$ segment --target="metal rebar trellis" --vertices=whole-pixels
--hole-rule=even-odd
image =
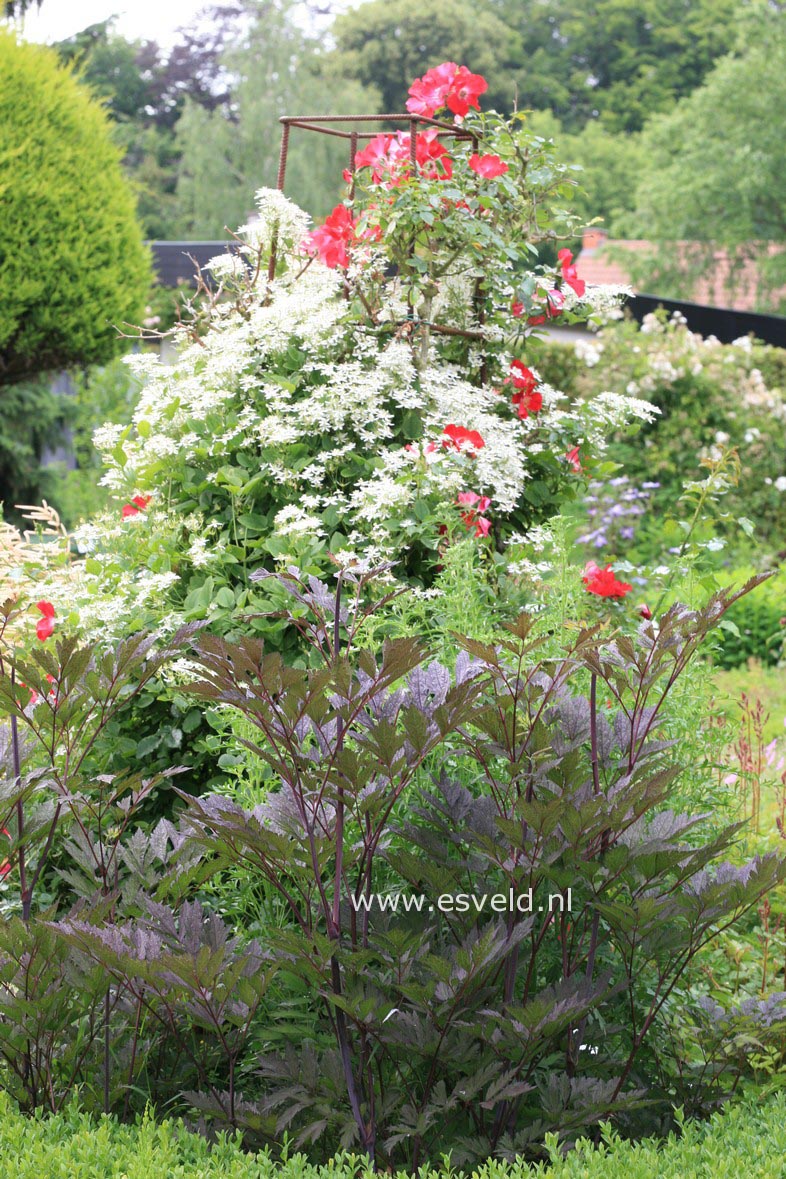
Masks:
[[[476,134],[453,124],[420,115],[405,112],[401,113],[346,115],[313,115],[283,116],[278,120],[282,126],[282,136],[277,179],[277,188],[284,192],[291,129],[295,128],[345,140],[348,145],[349,171],[354,174],[358,146],[361,141],[374,139],[379,133],[384,133],[390,124],[408,124],[410,160],[414,171],[417,158],[417,142],[419,129],[436,128],[437,138],[442,137],[477,142]],[[267,277],[272,281],[276,265],[276,247],[273,243]],[[373,124],[375,129],[357,129],[362,124]],[[354,194],[354,184],[350,189],[350,199]],[[330,124],[341,124],[337,128]]]

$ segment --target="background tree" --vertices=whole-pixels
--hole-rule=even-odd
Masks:
[[[0,5],[0,13],[6,17],[16,19],[24,15],[27,10],[34,7],[39,8],[43,0],[2,0],[2,5]]]
[[[650,114],[665,111],[700,84],[717,58],[732,49],[736,35],[735,21],[740,8],[736,0],[596,0],[591,6],[578,0],[484,0],[487,9],[497,14],[516,36],[510,47],[518,46],[514,72],[520,106],[552,110],[569,130],[581,128],[588,120],[600,117],[611,131],[639,131]]]
[[[111,143],[107,115],[48,48],[17,42],[12,34],[0,31],[0,192],[3,208],[0,229],[0,383],[43,371],[105,360],[117,352],[120,344],[114,325],[140,320],[150,279],[150,265],[135,215],[133,196],[122,174],[118,149]]]
[[[177,191],[178,223],[184,236],[194,238],[219,238],[247,220],[254,206],[254,194],[260,186],[275,186],[280,144],[279,116],[296,113],[356,113],[379,108],[379,95],[331,71],[317,41],[292,19],[292,5],[286,3],[248,1],[243,5],[249,19],[243,32],[222,52],[218,63],[228,79],[226,99],[211,110],[187,96],[175,136],[179,157]],[[349,163],[346,147],[339,141],[320,136],[295,132],[292,136],[287,175],[287,193],[315,216],[326,214],[336,202],[342,169]]]
[[[721,60],[700,89],[678,104],[670,114],[652,121],[644,132],[644,167],[640,173],[635,214],[627,219],[629,229],[653,240],[703,242],[690,251],[658,251],[658,256],[643,260],[643,277],[690,294],[696,279],[706,268],[716,247],[724,247],[742,268],[746,259],[754,259],[760,279],[758,301],[762,311],[786,307],[786,165],[782,131],[775,113],[786,108],[786,24],[782,10],[774,9],[743,26],[742,50]],[[732,291],[741,274],[733,269],[729,278]],[[783,244],[783,250],[772,252],[770,243]]]
[[[174,133],[186,99],[210,110],[228,100],[225,75],[222,80],[219,56],[232,36],[242,6],[229,4],[205,16],[192,31],[183,31],[177,43],[166,52],[153,41],[130,41],[114,32],[114,18],[95,24],[54,46],[63,60],[75,66],[82,78],[104,102],[114,124],[113,133],[124,154],[123,165],[133,181],[145,236],[151,240],[182,237],[175,197],[179,156]]]

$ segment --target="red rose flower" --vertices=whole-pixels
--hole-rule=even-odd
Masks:
[[[517,407],[519,419],[523,421],[528,417],[530,413],[536,413],[542,408],[543,400],[542,395],[538,390],[529,394],[521,392],[514,394],[511,402]]]
[[[512,397],[512,404],[517,407],[519,419],[523,420],[527,418],[530,413],[538,412],[542,407],[543,400],[542,395],[537,389],[537,379],[534,373],[520,360],[514,360],[510,366],[510,375],[508,379],[513,385],[515,391]]]
[[[555,288],[549,291],[546,296],[544,310],[542,314],[532,315],[528,317],[528,324],[535,326],[545,323],[547,319],[557,318],[562,312],[565,301],[564,295]]]
[[[439,108],[444,106],[452,82],[458,71],[456,63],[446,62],[426,72],[422,78],[415,80],[408,90],[409,96],[405,108],[411,113],[422,115],[431,119]]]
[[[582,468],[579,456],[579,447],[575,446],[565,454],[565,458],[571,466],[575,473],[582,473]]]
[[[582,575],[582,579],[588,592],[601,597],[623,598],[632,590],[632,585],[617,580],[610,564],[603,569],[593,562],[589,562],[585,567]]]
[[[363,150],[357,153],[355,157],[355,169],[366,167],[372,167],[372,182],[380,183],[385,172],[390,170],[389,151],[395,137],[391,134],[379,134],[372,139]]]
[[[479,109],[478,97],[488,89],[488,82],[480,75],[473,74],[464,66],[460,66],[451,82],[446,99],[447,106],[456,116],[463,117],[468,113],[470,108]]]
[[[558,257],[562,270],[563,281],[574,290],[576,294],[580,297],[584,295],[586,287],[585,281],[578,277],[576,266],[572,264],[573,257],[572,252],[566,249],[559,250]]]
[[[471,154],[469,161],[469,168],[484,179],[493,179],[507,172],[509,167],[499,156],[491,154],[480,156],[476,154]]]
[[[651,620],[653,616],[651,611],[646,604],[643,603],[639,605],[638,611],[641,618],[645,620]]]
[[[40,641],[44,641],[52,635],[54,628],[55,609],[51,602],[41,600],[36,604],[36,608],[40,611],[43,617],[37,621],[36,630],[37,637]]]
[[[448,437],[443,439],[443,447],[454,446],[459,451],[468,447],[477,450],[485,448],[485,442],[480,433],[474,430],[469,430],[463,427],[451,424],[446,426],[443,432]]]
[[[473,74],[464,66],[459,66],[451,62],[445,62],[427,72],[410,86],[406,107],[409,112],[431,118],[446,104],[455,116],[464,117],[470,108],[479,109],[478,97],[488,89],[488,84],[482,76]]]
[[[491,521],[479,514],[487,510],[491,504],[491,498],[484,496],[480,496],[472,492],[463,492],[458,494],[456,503],[460,506],[466,507],[468,511],[460,513],[462,520],[468,529],[474,528],[474,536],[478,538],[487,536],[491,527]]]
[[[311,232],[304,241],[303,246],[307,253],[318,256],[323,263],[330,268],[346,268],[349,264],[349,256],[347,248],[354,238],[355,222],[349,210],[343,205],[337,205],[325,220],[324,224]]]
[[[124,519],[138,515],[142,511],[146,510],[151,500],[151,496],[138,495],[133,497],[131,502],[124,505],[121,512],[121,517]]]
[[[424,176],[429,179],[440,180],[449,180],[452,176],[453,162],[445,146],[438,141],[436,129],[432,129],[417,135],[416,146],[416,158],[418,167]]]
[[[523,361],[516,359],[511,362],[510,367],[510,379],[515,389],[528,393],[532,392],[537,387],[537,379],[534,373],[525,365]]]

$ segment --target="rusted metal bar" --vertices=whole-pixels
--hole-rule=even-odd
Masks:
[[[290,130],[289,125],[285,124],[282,131],[282,137],[277,178],[277,189],[283,192],[284,188]],[[277,257],[278,234],[276,230],[271,241],[271,249],[268,268],[268,282],[272,282],[275,276]]]
[[[350,133],[324,125],[332,123],[356,124],[365,123],[383,124],[394,122],[406,122],[412,125],[437,129],[437,134],[463,141],[477,142],[476,134],[451,124],[435,119],[409,113],[387,113],[374,115],[314,115],[280,116],[279,121],[283,127],[295,127],[340,138],[350,138]],[[360,139],[371,139],[381,132],[377,130],[357,132]]]
[[[290,130],[288,125],[284,123],[282,134],[282,138],[277,179],[277,188],[282,192],[284,188]]]
[[[333,128],[317,126],[301,120],[293,120],[284,124],[285,131],[288,131],[290,127],[295,127],[324,135],[340,138],[346,140],[350,140],[352,135],[348,132],[342,131]]]

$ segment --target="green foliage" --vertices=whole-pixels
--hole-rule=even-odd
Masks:
[[[775,1121],[786,1109],[786,1100],[780,1095],[764,1105],[754,1102],[732,1106],[722,1115],[715,1115],[708,1124],[680,1121],[681,1136],[671,1135],[666,1143],[652,1142],[625,1142],[608,1126],[604,1128],[603,1143],[599,1148],[585,1140],[577,1145],[577,1149],[563,1158],[554,1143],[550,1165],[534,1168],[530,1173],[533,1179],[640,1179],[687,1179],[691,1177],[732,1174],[740,1179],[779,1179],[781,1163],[779,1156],[786,1144],[782,1123]]]
[[[786,722],[786,680],[781,669],[754,664],[727,671],[716,670],[711,678],[715,691],[714,706],[716,711],[730,718],[734,717],[737,704],[744,693],[749,699],[765,701],[768,714],[764,729],[764,737],[767,742],[783,735]]]
[[[786,277],[786,253],[767,254],[767,244],[786,242],[786,167],[779,128],[771,113],[786,104],[786,19],[781,6],[744,25],[745,41],[736,53],[720,60],[701,86],[670,113],[648,125],[644,138],[646,165],[641,171],[635,215],[627,221],[632,235],[665,242],[684,240],[706,244],[683,256],[663,250],[644,262],[636,281],[667,281],[671,287],[689,296],[699,275],[711,262],[713,251],[723,245],[742,267],[747,258],[755,261],[759,276],[751,284],[750,267],[744,279],[732,269],[728,282],[732,292],[738,282],[753,290],[759,310],[776,311],[783,306],[783,288]],[[725,112],[720,146],[715,134],[719,111]]]
[[[243,10],[238,6],[212,11],[193,33],[182,29],[175,44],[164,50],[152,41],[129,41],[115,32],[113,18],[92,25],[54,46],[64,62],[73,64],[80,77],[104,103],[114,123],[112,135],[124,154],[123,165],[133,184],[138,202],[138,211],[146,239],[177,239],[185,236],[177,218],[176,186],[179,155],[173,132],[187,99],[210,111],[227,99],[226,90],[227,78],[218,62],[222,51],[236,34],[237,23],[243,20]]]
[[[47,445],[55,446],[62,436],[64,418],[70,417],[72,408],[67,398],[53,390],[47,377],[5,385],[2,390],[2,412],[0,416],[0,515],[7,521],[16,521],[18,514],[14,510],[16,504],[34,504],[43,499],[54,500],[56,489],[55,473],[41,469],[40,461],[43,448]]]
[[[731,0],[644,0],[641,4],[622,0],[600,0],[589,8],[578,0],[552,0],[546,5],[533,0],[489,0],[488,9],[500,16],[520,39],[520,56],[515,61],[519,108],[551,109],[569,130],[578,130],[597,117],[613,132],[638,131],[653,112],[669,110],[675,101],[698,86],[717,58],[733,46],[738,6]]]
[[[0,228],[0,284],[4,293],[0,314],[0,381],[6,383],[32,373],[108,359],[121,349],[115,326],[139,320],[150,279],[149,261],[135,216],[133,196],[122,175],[118,151],[111,142],[107,115],[47,48],[18,42],[9,32],[0,30],[0,193],[4,207]]]
[[[92,750],[114,715],[194,638],[190,627],[164,646],[140,635],[111,654],[63,639],[26,659],[7,648],[0,666],[0,708],[10,720],[0,731],[0,825],[9,830],[9,866],[19,881],[19,906],[0,926],[0,1083],[28,1109],[61,1110],[76,1085],[89,1108],[131,1111],[142,1093],[164,1103],[182,1099],[212,1121],[272,1145],[286,1129],[322,1155],[354,1142],[379,1162],[416,1168],[450,1151],[455,1162],[541,1153],[547,1130],[569,1139],[613,1108],[625,1126],[645,1127],[636,1092],[643,1083],[660,1110],[693,1060],[653,1034],[670,1015],[682,975],[698,951],[786,875],[786,864],[769,855],[739,867],[724,862],[737,837],[737,827],[700,832],[695,818],[671,813],[677,767],[662,731],[674,686],[732,599],[718,594],[699,612],[676,606],[631,639],[596,627],[575,631],[555,658],[522,615],[496,647],[464,639],[454,676],[408,637],[354,654],[354,642],[377,607],[370,586],[383,570],[338,574],[338,592],[293,572],[275,579],[294,604],[288,618],[314,648],[313,670],[294,669],[253,639],[199,641],[191,695],[244,717],[247,747],[264,766],[248,811],[224,794],[185,801],[180,829],[164,819],[150,827],[148,798],[173,769],[147,780],[90,774]],[[736,1044],[753,1035],[761,1052],[775,1054],[784,1016],[775,998],[764,1007],[724,1014]],[[236,870],[245,898],[224,907],[265,938],[251,941],[192,895],[222,899],[209,880]],[[693,1108],[729,1087],[746,1067],[745,1055],[713,1050],[711,1078],[693,1087]],[[497,905],[443,907],[439,897],[509,895],[530,899],[503,919]],[[376,908],[372,897],[422,894],[433,903],[414,909]],[[18,610],[5,606],[5,629],[18,625]],[[529,910],[535,892],[550,908]],[[690,1016],[701,1029],[702,1005]]]
[[[397,111],[405,94],[401,81],[445,60],[473,61],[477,70],[496,79],[491,105],[508,114],[513,108],[551,110],[569,131],[578,131],[598,117],[611,133],[638,131],[653,112],[670,110],[675,101],[698,86],[717,58],[734,46],[737,9],[732,0],[668,0],[648,0],[643,4],[604,0],[589,9],[576,0],[559,0],[546,5],[533,0],[492,0],[474,7],[457,0],[428,12],[411,0],[398,0],[388,4],[375,0],[340,16],[335,23],[338,68],[363,82],[380,88],[385,110]]]
[[[101,462],[92,440],[93,432],[105,423],[128,423],[141,385],[121,358],[103,366],[93,366],[70,374],[74,389],[67,399],[59,398],[59,405],[67,410],[72,453],[77,466],[74,470],[54,465],[45,471],[47,498],[57,509],[66,526],[71,528],[105,508],[108,502],[108,491],[99,485]],[[24,502],[33,503],[35,499],[27,495]]]
[[[579,132],[567,133],[553,113],[535,110],[529,118],[530,124],[538,134],[554,139],[558,157],[562,162],[576,167],[575,178],[578,186],[572,204],[583,226],[599,218],[605,230],[614,235],[626,216],[635,208],[638,179],[645,162],[645,151],[639,133],[613,132],[600,120],[591,121]]]
[[[301,1154],[283,1164],[275,1162],[267,1155],[251,1156],[242,1149],[236,1137],[221,1137],[211,1145],[204,1137],[190,1131],[179,1121],[168,1119],[156,1122],[149,1110],[133,1124],[124,1124],[111,1118],[92,1119],[73,1102],[58,1116],[31,1119],[21,1115],[5,1094],[0,1094],[0,1149],[9,1157],[13,1157],[16,1179],[86,1179],[90,1176],[121,1176],[125,1179],[148,1179],[152,1176],[182,1179],[294,1179],[318,1175]],[[356,1171],[349,1160],[346,1165],[348,1179]]]
[[[755,660],[765,667],[775,666],[782,658],[786,633],[786,576],[782,573],[777,577],[769,580],[764,588],[736,604],[728,613],[722,642],[714,656],[714,664],[726,670],[743,666],[750,660]],[[752,573],[751,569],[738,569],[725,572],[722,579],[730,584],[743,584]]]
[[[540,661],[527,617],[519,618],[500,648],[464,640],[472,661],[458,661],[455,681],[408,639],[387,643],[380,659],[350,651],[370,607],[362,605],[367,577],[342,574],[335,598],[315,578],[282,577],[296,604],[292,619],[317,648],[324,664],[310,673],[289,669],[254,640],[231,645],[209,637],[198,646],[201,677],[192,688],[203,699],[237,708],[258,733],[248,744],[282,784],[250,812],[223,797],[189,800],[186,822],[212,866],[241,864],[277,895],[289,920],[266,927],[270,958],[325,1003],[325,1020],[303,1044],[299,1009],[296,1035],[283,1053],[274,1046],[260,1060],[266,1099],[237,1106],[237,1122],[253,1129],[269,1111],[306,1142],[358,1143],[381,1164],[414,1168],[449,1151],[455,1162],[537,1153],[544,1130],[571,1136],[614,1104],[625,1119],[637,1105],[627,1078],[651,1078],[669,1068],[669,1052],[631,1029],[654,1026],[697,948],[757,899],[745,889],[763,868],[703,870],[731,847],[737,828],[696,839],[695,820],[666,811],[675,774],[660,737],[660,713],[701,638],[728,606],[719,596],[697,614],[676,607],[632,641],[581,630],[558,661]],[[507,922],[468,904],[440,912],[435,900],[479,890],[526,896],[576,892],[569,912],[508,911]],[[67,921],[66,934],[113,973],[121,969],[111,936]],[[403,913],[373,904],[379,894],[425,894],[432,905]],[[414,793],[417,772],[439,750],[440,773]],[[199,1108],[224,1121],[227,1101],[204,1101]],[[779,879],[783,868],[757,879],[757,892]],[[771,1014],[781,1030],[784,1015],[776,1003]],[[739,1062],[725,1061],[716,1085]],[[579,1054],[600,1035],[598,1053]],[[302,1116],[291,1116],[294,1094]]]

